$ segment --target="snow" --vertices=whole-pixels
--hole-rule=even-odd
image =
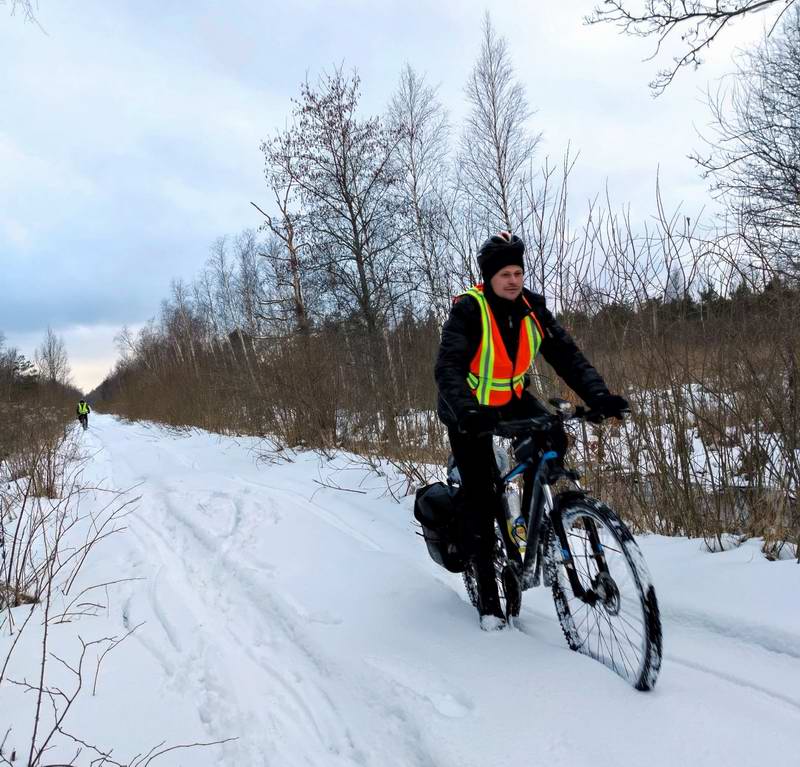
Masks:
[[[125,530],[103,541],[92,553],[78,585],[134,578],[103,590],[99,614],[51,627],[51,649],[65,660],[76,661],[80,641],[131,634],[104,658],[93,696],[94,663],[65,725],[72,734],[111,749],[120,762],[156,747],[235,738],[225,744],[166,753],[153,764],[236,767],[270,765],[485,767],[518,761],[561,766],[794,764],[800,715],[800,567],[792,561],[767,562],[755,540],[727,552],[708,554],[700,540],[638,536],[662,609],[665,656],[656,690],[640,694],[601,664],[566,648],[548,590],[526,591],[517,627],[497,632],[482,632],[459,578],[435,566],[415,530],[411,496],[398,504],[387,495],[387,480],[339,454],[331,461],[312,453],[291,454],[291,461],[258,461],[258,440],[225,438],[198,431],[178,432],[93,414],[89,431],[79,437],[88,456],[85,480],[141,496]],[[0,738],[13,726],[5,747],[16,746],[21,764],[29,745],[34,696],[4,681],[0,686]],[[36,680],[41,618],[36,612],[12,657],[11,678]],[[70,686],[70,673],[54,661],[48,666],[56,683]],[[0,636],[0,663],[14,639]],[[91,494],[82,501],[87,507],[107,501]],[[75,763],[90,764],[86,750]],[[21,621],[29,608],[15,608]]]

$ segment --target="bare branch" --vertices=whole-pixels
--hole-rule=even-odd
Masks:
[[[702,62],[701,55],[725,29],[729,24],[738,18],[769,10],[776,14],[772,28],[795,0],[739,0],[729,3],[711,3],[700,0],[641,0],[635,5],[625,0],[605,0],[602,5],[595,7],[593,14],[586,18],[587,24],[610,23],[621,29],[623,33],[642,38],[656,38],[656,48],[651,58],[655,58],[659,54],[662,44],[673,35],[679,35],[686,49],[684,53],[673,58],[673,66],[660,71],[650,85],[655,95],[661,94],[682,68],[690,66],[697,68]]]

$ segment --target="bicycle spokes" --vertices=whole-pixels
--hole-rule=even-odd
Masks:
[[[640,689],[651,689],[660,668],[661,632],[655,595],[635,543],[626,528],[607,507],[579,502],[561,511],[558,522],[562,535],[551,535],[550,555],[555,572],[553,591],[560,622],[570,647],[603,662]]]

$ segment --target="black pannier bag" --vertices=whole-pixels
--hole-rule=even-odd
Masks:
[[[447,485],[441,482],[435,482],[419,489],[416,493],[414,508],[414,516],[421,525],[429,554],[434,561],[449,571],[455,573],[463,572],[465,565],[460,547],[462,523],[460,488]]]

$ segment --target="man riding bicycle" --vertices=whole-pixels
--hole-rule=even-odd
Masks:
[[[88,428],[88,414],[91,412],[90,407],[87,402],[82,398],[77,405],[77,417],[83,428],[86,429]]]
[[[499,517],[498,498],[494,491],[496,467],[491,433],[498,421],[530,417],[547,412],[543,405],[526,390],[527,372],[538,352],[591,409],[607,417],[621,418],[629,405],[623,397],[610,394],[604,381],[545,305],[545,297],[523,288],[525,245],[520,238],[503,231],[483,242],[477,254],[483,281],[456,297],[444,327],[434,373],[439,391],[438,415],[448,428],[451,449],[460,475],[465,501],[464,547],[478,585],[478,608],[482,629],[503,628],[505,621],[499,599],[493,561],[495,536],[494,520]],[[563,433],[554,431],[544,442],[562,456],[566,448]],[[530,477],[525,477],[526,496],[530,486]]]

